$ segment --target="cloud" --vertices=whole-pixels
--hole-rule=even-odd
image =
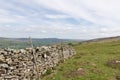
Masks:
[[[53,0],[52,1],[44,0],[45,1],[41,0],[37,1],[39,0],[35,0],[37,4],[38,2],[38,5],[41,5],[47,8],[59,11],[72,16],[73,17],[77,19],[80,18],[86,19],[84,20],[94,21],[91,15],[87,13],[89,12],[85,9],[84,8],[84,7],[81,2],[81,1],[74,0],[76,1],[71,0],[67,1],[69,0],[61,0],[59,1]]]
[[[60,1],[54,0],[50,0],[52,1],[46,0],[18,0],[20,1],[12,0],[1,0],[0,3],[1,6],[0,11],[0,33],[2,37],[25,37],[29,36],[38,37],[50,37],[67,38],[71,38],[78,39],[82,38],[87,39],[101,37],[116,36],[120,34],[120,25],[119,20],[120,22],[120,15],[119,17],[120,11],[119,6],[120,1],[118,0],[102,0],[98,1],[94,0],[58,0]]]
[[[81,18],[87,20],[94,23],[104,23],[103,20],[106,22],[109,22],[107,21],[111,22],[111,21],[115,22],[117,20],[119,20],[120,18],[119,16],[118,16],[120,12],[119,8],[119,4],[118,4],[120,1],[118,0],[114,1],[114,0],[107,1],[109,0],[104,0],[98,1],[94,0],[88,1],[90,0],[68,0],[70,1],[66,0],[62,0],[58,1],[54,0],[50,1],[46,0],[42,1],[44,0],[35,0],[38,5],[44,5],[42,6],[46,7],[50,9],[53,9],[59,11],[60,11],[69,15],[74,16],[72,17],[77,19]],[[114,21],[112,20],[116,20]]]
[[[65,15],[57,15],[59,14],[55,15],[46,14],[45,16],[46,18],[55,19],[62,19],[71,18],[69,16]]]

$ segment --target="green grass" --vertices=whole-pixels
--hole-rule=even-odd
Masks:
[[[77,53],[75,56],[56,67],[56,71],[53,73],[44,77],[42,80],[116,80],[116,76],[120,75],[120,68],[113,68],[109,66],[106,65],[107,62],[111,60],[118,59],[120,59],[120,41],[116,41],[112,42],[108,42],[96,43],[98,42],[94,43],[88,43],[78,44],[74,46],[75,49]],[[82,68],[84,70],[84,74],[82,75],[76,75],[75,72],[80,68]]]

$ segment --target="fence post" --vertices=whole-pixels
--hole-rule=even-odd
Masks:
[[[33,62],[33,73],[35,73],[37,77],[36,76],[36,80],[38,80],[39,79],[40,80],[39,72],[39,70],[37,64],[36,56],[35,52],[32,41],[31,37],[29,37],[30,47],[31,45],[32,50]]]

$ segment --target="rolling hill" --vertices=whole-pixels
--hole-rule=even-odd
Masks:
[[[53,70],[50,75],[46,75],[42,80],[120,80],[120,38],[118,37],[113,37],[109,38],[95,39],[88,42],[84,42],[80,44],[79,43],[74,45],[73,47],[75,48],[77,54],[72,58],[68,60],[63,63],[62,63],[57,67],[54,68],[54,72]]]
[[[120,36],[113,36],[115,37],[110,37],[100,38],[88,40],[86,41],[82,41],[85,42],[108,42],[120,40]]]
[[[0,37],[0,48],[9,48],[7,47],[12,48],[17,48],[15,49],[19,48],[23,48],[30,47],[29,38],[6,38]],[[38,46],[49,45],[59,43],[73,42],[76,42],[81,41],[83,40],[79,40],[65,39],[51,38],[32,38],[32,40],[34,47]]]

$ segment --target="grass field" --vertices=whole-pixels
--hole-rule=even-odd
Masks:
[[[113,66],[115,66],[116,67],[112,67],[112,65],[111,65],[106,64],[112,60],[114,60],[119,59],[120,61],[120,41],[113,41],[111,42],[107,42],[97,43],[99,42],[91,43],[87,43],[77,44],[73,46],[76,50],[77,54],[72,58],[68,60],[63,63],[62,63],[57,67],[55,69],[50,75],[46,75],[42,80],[117,80],[116,78],[120,76],[120,64],[115,65],[114,63]],[[118,80],[120,80],[119,78]]]

